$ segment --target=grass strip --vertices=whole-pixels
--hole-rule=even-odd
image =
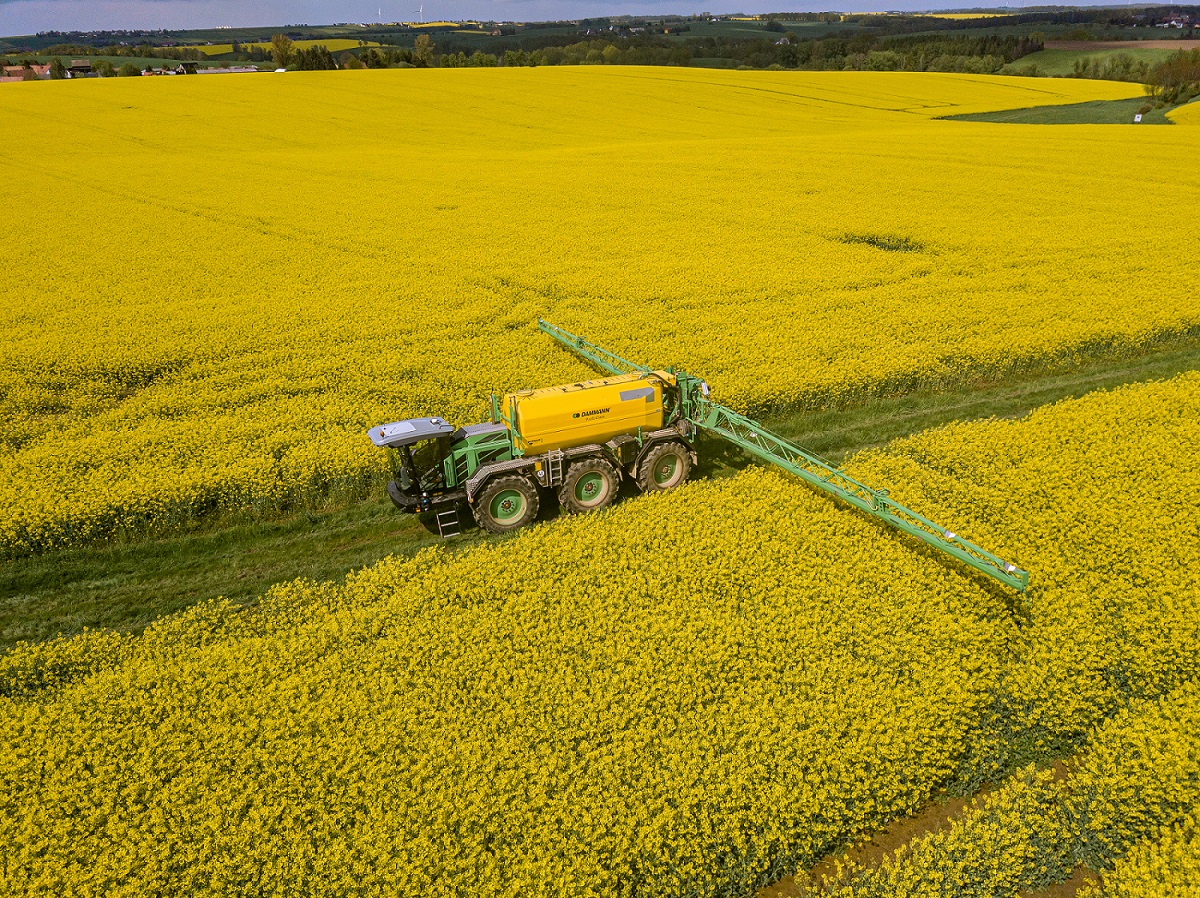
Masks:
[[[1125,99],[1108,101],[1094,101],[1075,104],[1042,106],[1000,111],[946,116],[946,120],[980,122],[1057,125],[1072,124],[1134,124],[1134,117],[1147,102],[1145,96]],[[1174,123],[1166,117],[1167,108],[1151,110],[1143,114],[1141,124],[1170,125]]]
[[[378,496],[273,520],[219,525],[198,532],[106,546],[77,548],[9,561],[0,570],[0,651],[21,640],[41,640],[98,626],[136,633],[160,616],[218,596],[249,604],[275,583],[300,578],[340,581],[349,571],[369,565],[391,554],[409,555],[439,539],[421,520],[397,512],[380,490]],[[1143,356],[1090,359],[1052,373],[1012,375],[995,382],[970,381],[944,390],[921,390],[898,397],[873,399],[855,407],[764,418],[767,427],[836,463],[854,452],[950,422],[990,417],[1020,417],[1041,405],[1128,383],[1171,377],[1183,371],[1200,369],[1200,342],[1188,341],[1165,346]],[[710,438],[702,443],[698,476],[729,476],[752,462],[736,447]],[[459,548],[481,542],[486,538],[473,528],[450,543]]]

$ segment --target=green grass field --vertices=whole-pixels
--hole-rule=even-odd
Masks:
[[[21,640],[41,640],[98,626],[136,633],[159,617],[221,595],[237,603],[252,603],[274,583],[300,578],[335,580],[392,554],[409,555],[440,540],[421,520],[395,511],[380,486],[368,499],[270,521],[251,523],[215,522],[197,533],[131,543],[63,551],[7,562],[0,571],[0,651]],[[899,397],[874,400],[856,407],[772,418],[765,422],[770,428],[838,464],[850,453],[949,422],[999,416],[1016,418],[1050,402],[1128,383],[1165,377],[1200,368],[1200,340],[1174,342],[1139,358],[1097,358],[1069,367],[1012,377],[993,383],[965,383],[946,391],[920,391]],[[744,468],[750,461],[732,445],[712,440],[702,443],[698,477],[724,477]],[[490,539],[472,527],[447,545],[456,549]]]
[[[1148,103],[1146,98],[1135,97],[1127,99],[1052,106],[1043,106],[995,112],[948,116],[947,120],[981,122],[1058,125],[1069,124],[1134,124],[1134,116]],[[1141,125],[1168,125],[1173,124],[1166,116],[1167,109],[1153,109],[1143,115]]]

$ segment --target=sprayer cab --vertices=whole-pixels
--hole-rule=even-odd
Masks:
[[[395,450],[398,466],[395,476],[387,487],[392,503],[402,510],[416,513],[429,507],[430,492],[436,496],[444,483],[443,462],[449,454],[455,428],[440,417],[422,417],[393,422],[371,428],[367,433],[376,447]]]

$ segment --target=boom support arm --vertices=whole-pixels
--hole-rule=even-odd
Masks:
[[[772,433],[760,424],[708,399],[706,385],[701,379],[675,371],[682,395],[681,412],[696,427],[733,443],[756,457],[790,472],[816,488],[833,495],[896,528],[912,535],[1019,592],[1028,586],[1029,574],[889,498],[886,491],[873,489],[855,480],[818,457]],[[605,371],[617,375],[652,369],[629,361],[539,318],[539,328]]]

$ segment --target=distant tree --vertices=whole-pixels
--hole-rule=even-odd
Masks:
[[[110,61],[103,59],[99,59],[94,62],[92,66],[93,71],[102,77],[108,78],[117,76],[116,70]]]
[[[340,58],[341,69],[351,70],[364,69],[366,66],[359,57],[354,54],[349,52],[344,52]]]
[[[242,52],[242,46],[240,42],[234,39],[231,46],[231,53],[238,54]]]
[[[60,58],[56,57],[50,62],[50,78],[54,80],[60,80],[68,77],[67,69]]]
[[[338,68],[337,62],[325,45],[318,45],[308,48],[302,48],[296,51],[293,58],[295,67],[301,70],[332,70]]]
[[[286,68],[292,61],[294,53],[294,45],[292,40],[284,34],[277,34],[271,38],[272,51],[272,55],[276,68]]]
[[[786,42],[776,45],[776,54],[781,66],[789,68],[796,68],[799,64],[799,56],[796,35],[792,32],[786,32],[784,37]]]
[[[121,77],[131,77],[140,76],[141,72],[137,65],[131,62],[125,62],[119,69],[117,74]]]
[[[434,44],[428,34],[421,34],[416,38],[412,55],[412,61],[415,66],[422,67],[429,67],[433,65],[434,53]]]
[[[1176,52],[1152,68],[1148,74],[1146,91],[1163,105],[1172,105],[1186,102],[1200,93],[1200,50]]]

